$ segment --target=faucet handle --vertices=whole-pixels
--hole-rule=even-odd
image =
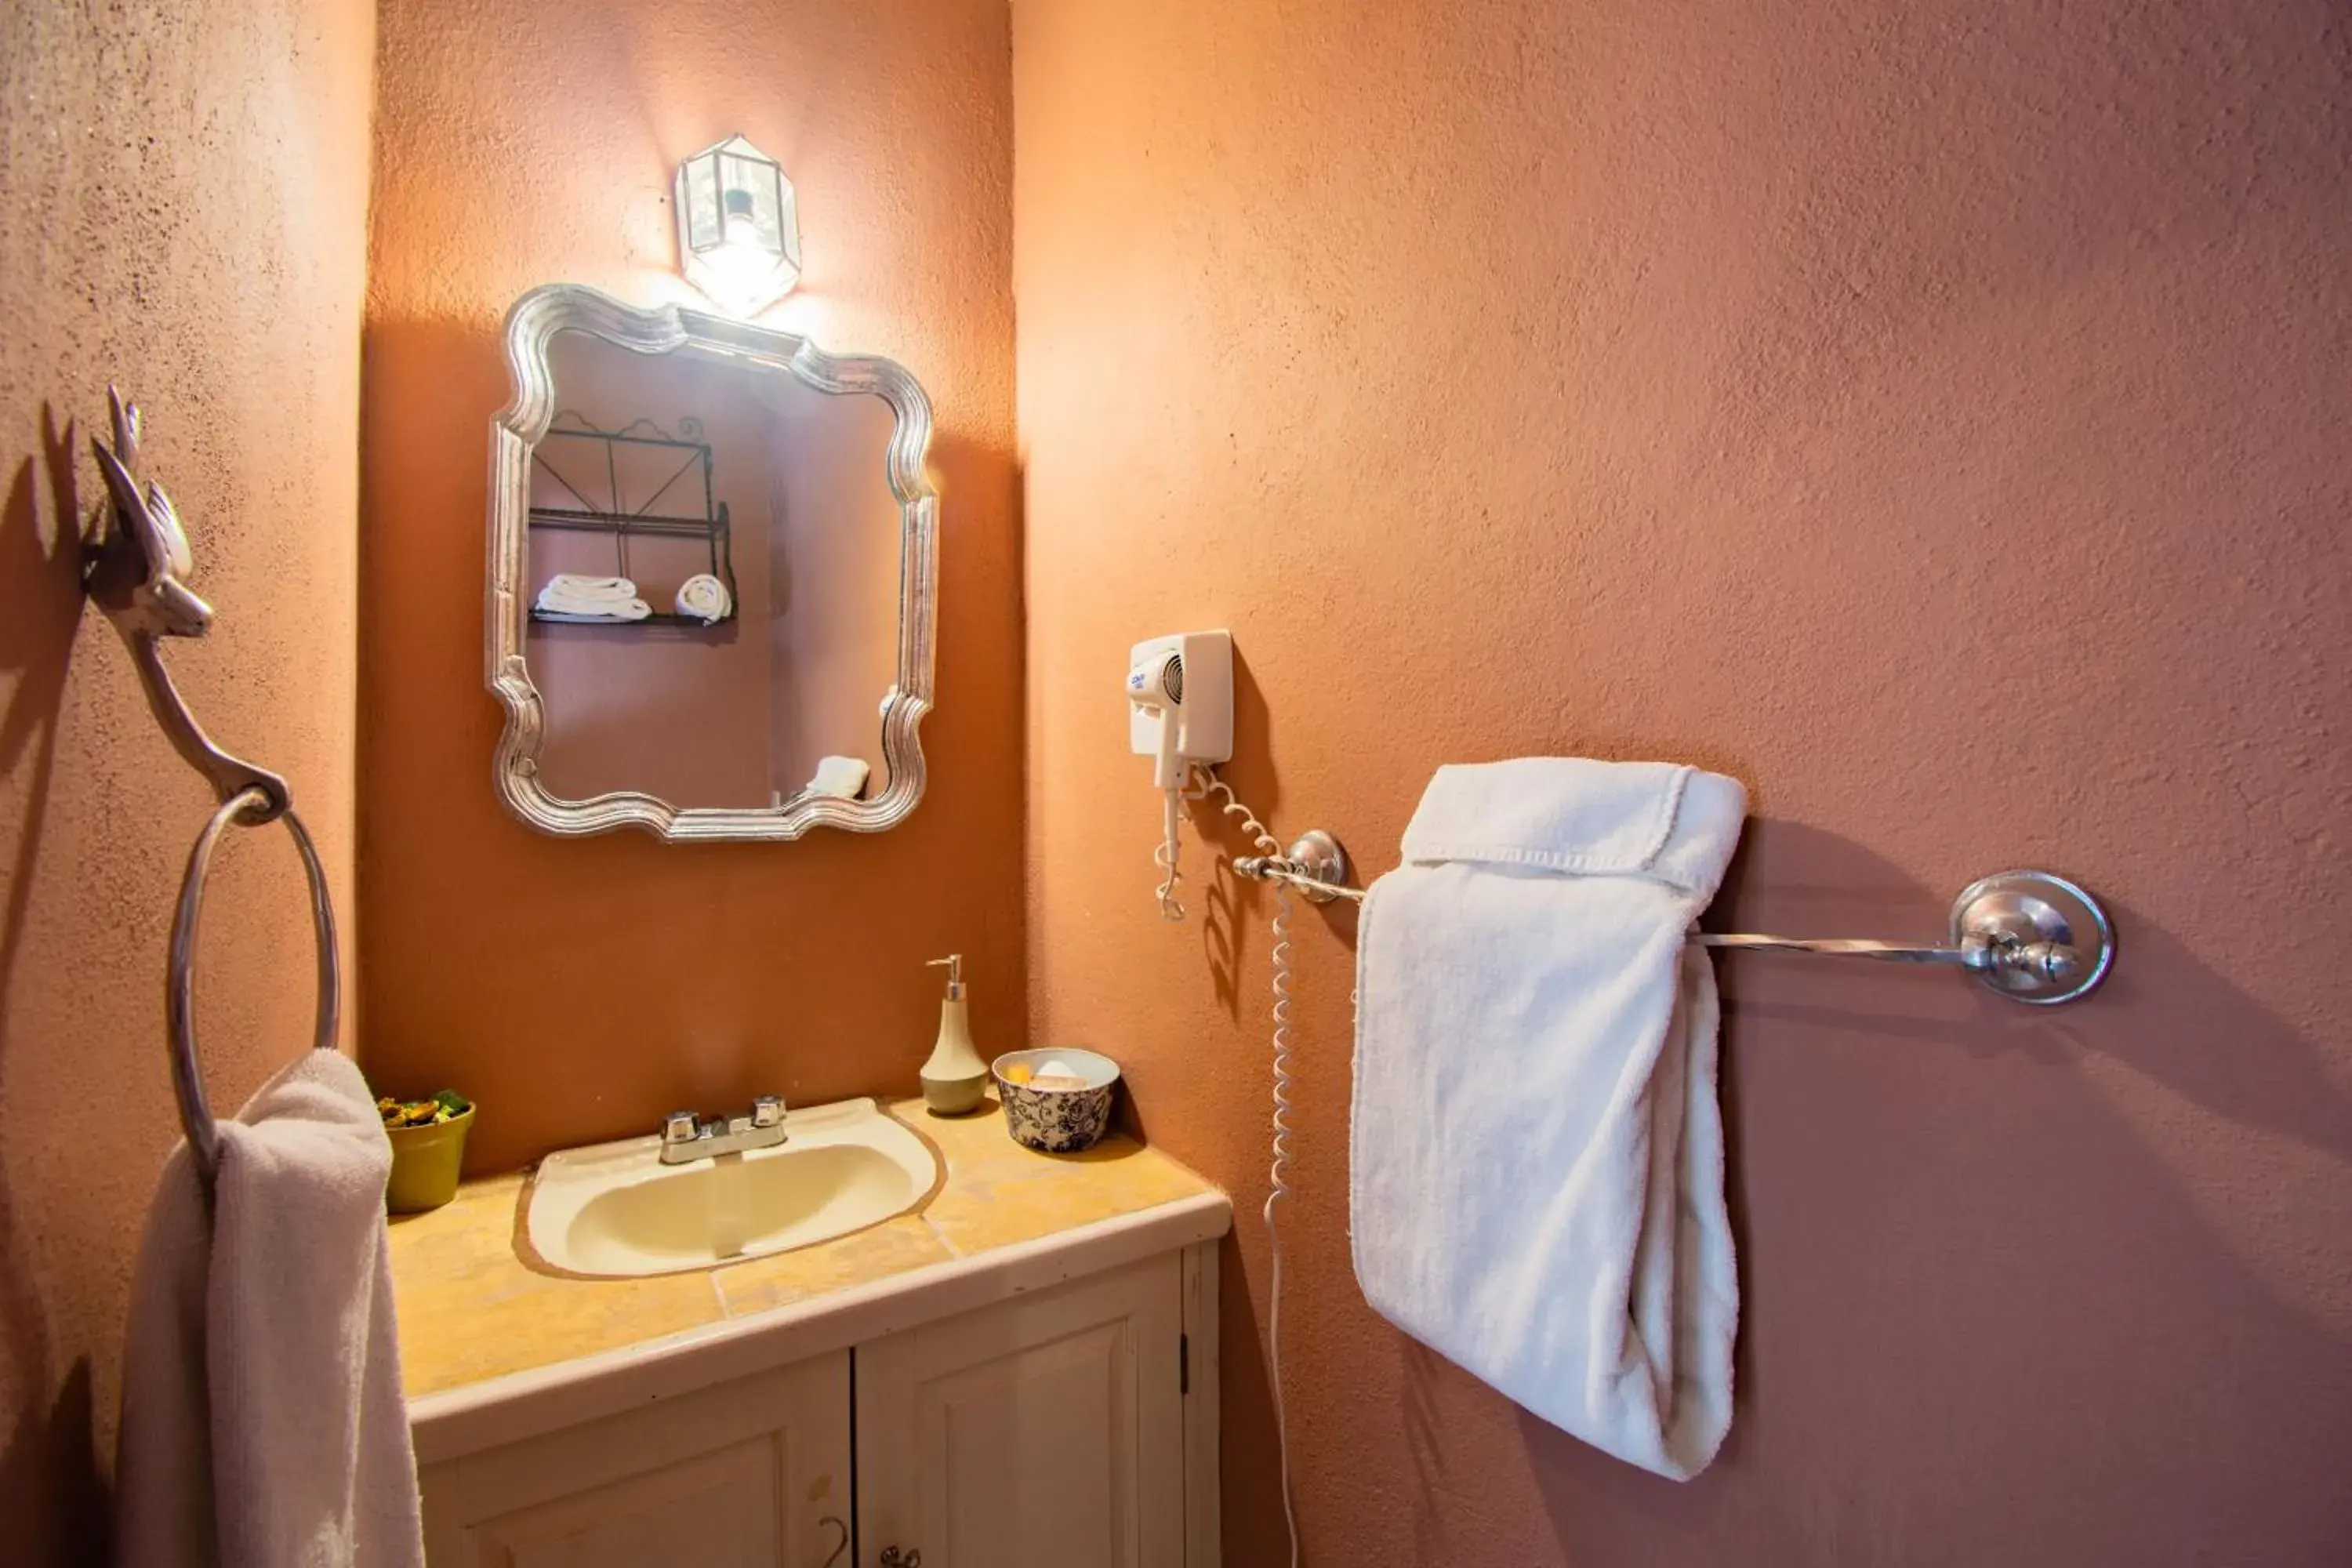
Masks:
[[[698,1135],[698,1124],[696,1114],[689,1110],[669,1112],[664,1121],[661,1136],[664,1144],[675,1144],[693,1142]]]
[[[780,1096],[758,1096],[751,1108],[751,1123],[753,1127],[762,1129],[777,1126],[783,1121],[786,1111],[785,1103]]]

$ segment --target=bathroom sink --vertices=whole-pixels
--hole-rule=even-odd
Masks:
[[[867,1099],[788,1112],[783,1143],[670,1166],[659,1163],[661,1139],[650,1136],[557,1152],[542,1161],[530,1189],[525,1229],[531,1247],[546,1263],[574,1274],[612,1277],[645,1276],[704,1268],[802,1247],[840,1237],[911,1209],[934,1189],[940,1172],[931,1147]]]

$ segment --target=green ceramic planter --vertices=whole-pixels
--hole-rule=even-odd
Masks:
[[[393,1162],[386,1194],[386,1208],[392,1214],[417,1214],[439,1207],[453,1199],[458,1182],[465,1140],[476,1110],[470,1106],[465,1112],[446,1121],[418,1126],[385,1129],[393,1148]]]

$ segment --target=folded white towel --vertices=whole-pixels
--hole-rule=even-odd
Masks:
[[[829,755],[821,759],[814,774],[805,787],[811,793],[856,799],[865,785],[870,772],[868,764],[861,759],[837,755]]]
[[[731,595],[720,579],[709,574],[700,574],[688,578],[678,589],[674,601],[677,615],[700,619],[707,625],[715,624],[726,618],[732,609]]]
[[[551,576],[534,600],[540,613],[577,618],[635,621],[646,619],[652,613],[649,605],[638,596],[635,583],[624,577],[599,578],[560,573]]]
[[[552,575],[542,589],[542,596],[551,594],[578,601],[626,601],[639,596],[637,587],[632,580],[617,576],[597,577],[568,573],[559,573]]]
[[[209,1215],[184,1144],[170,1156],[151,1210],[134,1279],[119,1436],[114,1562],[121,1568],[422,1568],[424,1561],[413,1450],[402,1390],[383,1205],[391,1153],[370,1093],[352,1062],[332,1052],[310,1051],[257,1092],[235,1121],[223,1123],[215,1204]]]
[[[1685,933],[1713,896],[1738,837],[1746,798],[1736,780],[1666,764],[1529,759],[1438,771],[1404,837],[1404,865],[1370,889],[1360,931],[1358,1033],[1351,1139],[1351,1232],[1356,1272],[1369,1302],[1392,1321],[1548,1421],[1630,1463],[1680,1479],[1706,1467],[1728,1427],[1738,1300],[1716,1085],[1717,1009],[1712,969]]]

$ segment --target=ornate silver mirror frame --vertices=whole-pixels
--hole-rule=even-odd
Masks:
[[[500,798],[528,826],[555,836],[583,836],[636,826],[671,841],[793,840],[816,826],[874,833],[893,827],[914,809],[926,785],[918,727],[933,702],[937,607],[937,497],[923,470],[933,422],[928,397],[907,370],[887,359],[831,356],[803,338],[682,308],[636,310],[585,286],[556,284],[535,289],[517,301],[507,320],[504,343],[514,386],[513,400],[492,419],[487,594],[487,681],[507,712],[493,766]],[[646,793],[615,792],[573,801],[552,795],[541,782],[539,762],[546,733],[545,705],[525,663],[530,462],[558,406],[548,351],[555,332],[579,331],[648,356],[690,347],[701,354],[782,372],[820,392],[879,395],[896,416],[886,456],[887,480],[901,516],[900,597],[896,679],[879,710],[887,782],[877,795],[861,800],[804,792],[777,806],[753,808],[680,808]]]

